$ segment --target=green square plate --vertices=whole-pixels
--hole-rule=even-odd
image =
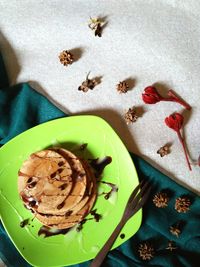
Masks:
[[[138,185],[138,177],[133,163],[128,151],[118,136],[108,123],[99,117],[83,115],[84,116],[74,116],[58,119],[36,126],[24,132],[11,140],[0,149],[0,215],[4,226],[8,234],[16,247],[21,254],[31,265],[43,267],[60,266],[65,266],[79,263],[94,258],[99,250],[108,238],[119,221],[131,192]],[[93,220],[87,221],[82,230],[78,233],[75,229],[64,235],[59,235],[45,238],[37,234],[41,224],[36,219],[32,221],[30,219],[30,224],[23,228],[20,227],[20,222],[25,219],[34,217],[24,206],[19,197],[17,189],[17,173],[22,163],[31,153],[45,148],[49,146],[61,144],[70,149],[70,145],[88,143],[87,149],[84,153],[84,157],[94,158],[108,156],[112,156],[112,163],[107,166],[103,173],[102,180],[116,184],[119,188],[118,192],[114,193],[110,199],[106,200],[103,196],[99,196],[96,202],[95,207],[98,213],[102,214],[102,218],[98,223]],[[113,248],[119,246],[137,232],[141,224],[142,212],[140,209],[128,222],[125,226],[122,231],[125,235],[125,239],[118,238],[114,244]],[[101,184],[99,190],[109,190],[109,186]]]

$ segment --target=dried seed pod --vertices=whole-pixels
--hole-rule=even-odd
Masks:
[[[67,66],[73,63],[74,59],[73,56],[69,51],[65,50],[66,51],[61,52],[59,56],[59,57],[61,64],[64,64],[62,65]]]
[[[162,157],[163,157],[169,154],[169,147],[166,145],[162,147],[157,151],[157,155],[158,154]]]
[[[126,113],[125,113],[124,117],[127,124],[129,124],[137,121],[138,117],[136,113],[136,108],[134,107],[131,108],[130,107]]]
[[[168,250],[172,251],[177,249],[176,244],[175,246],[175,242],[171,241],[169,241],[168,243],[168,247],[167,245],[166,250]]]
[[[118,83],[117,86],[117,91],[120,93],[126,93],[128,91],[129,87],[127,83],[128,82],[122,81]]]
[[[144,243],[139,245],[138,252],[139,252],[139,256],[144,260],[149,260],[153,258],[154,256],[154,252],[155,254],[153,246],[146,242]]]
[[[181,230],[178,223],[175,225],[170,226],[170,233],[176,236],[177,237],[179,237],[180,233],[181,235]]]
[[[89,28],[93,30],[95,35],[96,36],[100,37],[102,36],[102,32],[103,26],[106,24],[99,18],[90,18],[89,25],[88,23]]]
[[[156,194],[153,199],[153,203],[154,203],[156,207],[160,208],[164,208],[168,206],[169,198],[167,194],[163,192],[160,192]]]
[[[185,212],[189,211],[190,205],[191,207],[191,202],[189,198],[185,197],[180,197],[176,199],[175,204],[175,208],[177,212],[182,213],[187,213]]]
[[[82,82],[82,83],[78,88],[79,91],[87,92],[89,89],[92,90],[93,90],[96,85],[100,83],[99,82],[96,78],[92,79],[89,79],[89,72],[86,77],[86,80]]]

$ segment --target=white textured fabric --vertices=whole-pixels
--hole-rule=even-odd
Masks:
[[[194,166],[192,173],[188,170],[181,146],[174,131],[165,126],[163,119],[174,111],[183,112],[186,120],[184,131],[186,140],[192,159],[197,159],[200,152],[200,45],[200,1],[192,0],[181,0],[95,1],[68,1],[0,0],[0,16],[1,38],[0,43],[12,83],[26,81],[31,81],[34,88],[44,94],[65,111],[71,114],[94,114],[102,116],[112,125],[129,149],[138,154],[175,180],[200,193],[200,167]],[[155,83],[165,95],[167,88],[172,88],[193,107],[191,111],[186,111],[177,103],[161,102],[155,105],[144,105],[140,95],[145,87]],[[88,27],[89,16],[93,17],[100,16],[105,17],[108,23],[103,32],[102,38],[96,37]],[[91,77],[102,76],[102,82],[94,90],[84,93],[76,90],[90,70]],[[135,124],[127,126],[123,118],[124,111],[134,104],[142,115]],[[77,59],[75,63],[68,67],[61,65],[58,59],[59,52],[66,49],[73,51]],[[116,83],[129,78],[134,87],[126,94],[118,94],[116,90]],[[171,153],[163,159],[155,152],[167,142],[171,143]]]

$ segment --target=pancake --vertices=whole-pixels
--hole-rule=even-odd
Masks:
[[[93,173],[91,172],[90,167],[87,163],[86,161],[82,161],[82,163],[86,172],[86,174],[90,181],[87,185],[87,186],[84,198],[74,207],[71,214],[73,215],[75,214],[83,208],[90,198],[94,192],[94,188],[96,191],[96,179]]]
[[[53,227],[59,229],[64,229],[69,228],[81,222],[88,214],[91,210],[95,202],[97,194],[96,187],[96,179],[90,168],[90,167],[87,163],[87,162],[82,160],[81,162],[87,176],[88,188],[85,193],[85,195],[81,201],[71,209],[68,210],[63,216],[61,215],[56,214],[38,213],[36,214],[36,218],[45,225],[51,227]],[[69,151],[62,149],[58,149],[59,153],[62,153],[62,156],[65,156],[65,160],[67,158],[65,154],[66,153],[69,155],[73,155],[71,152],[68,154]]]
[[[41,199],[44,195],[51,196],[55,202],[55,206],[65,199],[69,194],[72,188],[73,184],[72,174],[73,172],[68,162],[59,154],[55,151],[49,150],[44,150],[31,154],[30,156],[22,165],[18,173],[18,190],[21,197],[24,202],[29,202],[29,199],[34,199],[37,204],[40,203]],[[38,205],[36,205],[31,208],[34,210],[38,208]],[[54,202],[48,204],[50,207]],[[63,190],[59,190],[62,186]]]
[[[44,150],[31,154],[30,156],[22,165],[18,174],[18,187],[19,193],[26,207],[34,212],[37,219],[43,224],[49,227],[54,227],[58,229],[63,229],[71,227],[82,221],[85,216],[89,213],[93,206],[97,195],[96,184],[96,180],[92,171],[87,163],[77,157],[71,152],[62,148],[53,148],[51,149]]]
[[[53,206],[49,207],[49,203],[54,203],[55,199],[54,200],[55,196],[53,196],[43,195],[41,198],[41,202],[37,210],[39,213],[43,213],[55,215],[64,215],[75,206],[83,199],[88,184],[88,178],[80,160],[72,153],[69,151],[65,149],[59,148],[55,148],[57,149],[52,150],[57,152],[62,156],[63,156],[70,166],[72,171],[72,174],[73,186],[68,196],[67,196],[58,204],[56,200],[57,207]]]
[[[59,229],[64,229],[69,228],[79,223],[80,222],[88,215],[92,208],[95,202],[96,198],[96,191],[94,187],[92,194],[88,201],[85,205],[80,211],[73,215],[70,213],[63,216],[54,215],[42,214],[37,213],[36,216],[37,219],[45,225],[51,227],[53,227]]]

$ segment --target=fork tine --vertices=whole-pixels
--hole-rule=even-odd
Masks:
[[[144,183],[139,193],[133,198],[132,199],[129,203],[128,201],[128,204],[131,205],[132,209],[135,208],[135,207],[138,203],[140,199],[141,198],[142,198],[145,192],[145,191],[149,185],[149,182],[145,182],[145,185]]]
[[[138,191],[144,182],[143,179],[136,187],[132,193],[131,194],[128,200],[127,204],[131,202],[132,202],[132,201],[135,197],[138,192]]]
[[[148,181],[146,182],[145,183],[141,189],[140,194],[141,192],[141,196],[142,198],[146,190],[149,186],[149,182]]]
[[[150,186],[145,193],[144,195],[143,193],[143,196],[140,202],[136,204],[138,205],[135,206],[134,213],[135,213],[145,204],[150,194],[152,187]]]

